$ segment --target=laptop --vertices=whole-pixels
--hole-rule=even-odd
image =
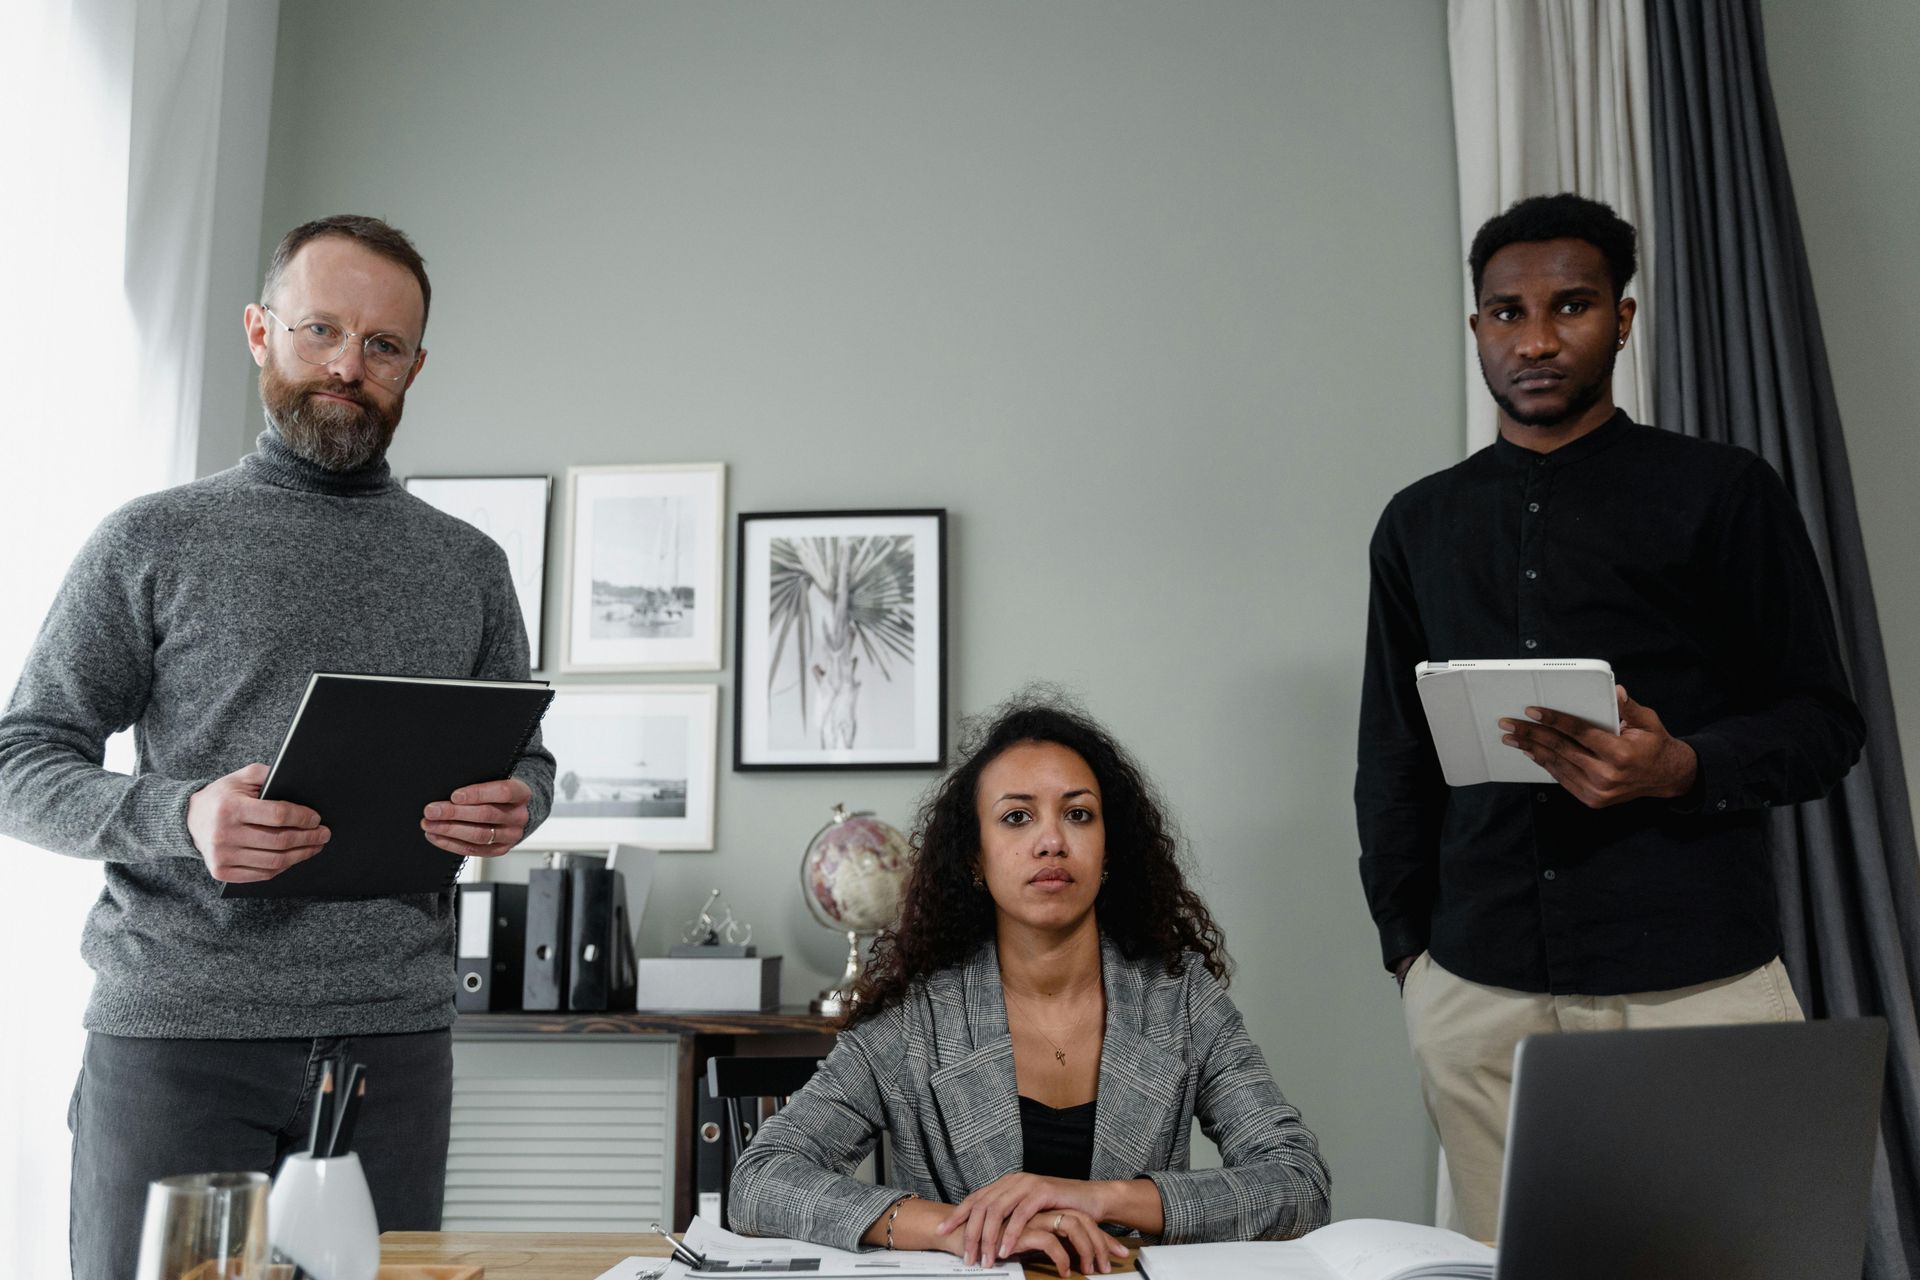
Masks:
[[[1885,1068],[1886,1023],[1872,1018],[1802,1023],[1535,1035],[1518,1046],[1502,1194],[1495,1280],[1859,1280]]]

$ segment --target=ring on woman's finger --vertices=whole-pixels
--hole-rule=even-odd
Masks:
[[[1057,1213],[1055,1218],[1051,1226],[1050,1230],[1056,1233],[1059,1231],[1064,1215],[1063,1213]]]

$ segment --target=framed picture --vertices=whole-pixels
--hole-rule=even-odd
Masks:
[[[938,768],[944,763],[946,714],[945,510],[744,513],[739,516],[736,621],[735,770]]]
[[[721,608],[725,464],[572,467],[568,470],[567,590],[560,669],[569,672],[619,672],[718,670],[721,664]]]
[[[712,685],[560,685],[541,726],[543,743],[556,757],[556,781],[550,817],[520,847],[535,849],[578,849],[620,842],[664,850],[707,850],[713,847],[716,803],[718,688]]]
[[[434,507],[468,522],[493,538],[506,553],[520,611],[528,632],[531,669],[543,669],[544,579],[552,479],[548,476],[414,477],[405,479],[405,489]]]

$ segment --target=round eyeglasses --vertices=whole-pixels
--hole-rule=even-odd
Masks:
[[[412,368],[418,353],[412,344],[398,335],[384,332],[364,336],[346,331],[324,319],[309,316],[297,325],[290,325],[262,303],[262,310],[293,338],[294,353],[305,363],[324,366],[337,359],[354,339],[361,338],[363,365],[369,375],[386,382],[400,382]]]

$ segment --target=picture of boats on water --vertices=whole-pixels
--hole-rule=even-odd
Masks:
[[[560,671],[579,672],[718,670],[721,650],[724,463],[569,468],[569,529],[566,554],[567,599]]]

